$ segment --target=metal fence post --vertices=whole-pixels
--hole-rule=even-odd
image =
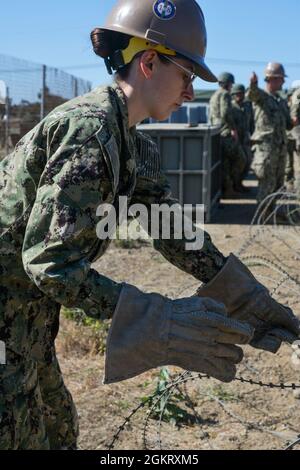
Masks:
[[[9,154],[10,147],[9,143],[10,139],[10,105],[9,88],[10,87],[6,86],[6,90],[5,107],[5,115],[6,119],[5,124],[5,149],[6,155]]]
[[[74,93],[74,97],[77,97],[78,95],[78,81],[76,77],[73,77],[73,85]]]
[[[41,121],[45,116],[45,105],[46,87],[46,65],[43,65],[42,68],[42,87],[41,98],[40,117]]]

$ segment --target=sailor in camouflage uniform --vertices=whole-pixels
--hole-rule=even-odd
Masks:
[[[55,352],[54,342],[58,332],[60,306],[81,308],[94,319],[112,319],[107,345],[104,383],[111,383],[133,377],[151,368],[166,365],[175,365],[191,370],[206,373],[228,383],[235,377],[237,363],[242,360],[243,352],[236,344],[250,343],[255,347],[276,353],[283,341],[293,342],[299,332],[299,325],[291,311],[277,303],[233,254],[228,261],[213,244],[206,232],[202,249],[186,251],[186,237],[155,240],[155,247],[173,264],[213,288],[215,278],[222,279],[223,268],[228,270],[224,286],[230,298],[230,306],[203,296],[174,300],[155,294],[143,293],[133,286],[113,281],[90,267],[106,250],[110,241],[97,238],[98,208],[109,202],[118,211],[119,196],[127,196],[131,203],[143,203],[147,208],[154,204],[174,204],[168,183],[159,170],[159,158],[156,145],[145,136],[136,132],[135,125],[146,117],[163,118],[184,101],[193,99],[192,81],[195,75],[214,82],[215,78],[205,63],[206,32],[203,14],[195,0],[159,1],[138,0],[139,11],[135,0],[119,0],[110,15],[104,28],[96,28],[91,35],[95,53],[105,59],[108,70],[117,70],[116,81],[110,86],[98,88],[57,108],[19,142],[13,153],[0,163],[0,338],[2,354],[0,368],[0,449],[75,449],[78,433],[78,419],[72,398],[63,381]],[[159,30],[165,36],[164,47],[157,42]],[[240,291],[226,286],[229,281],[241,286]],[[196,39],[191,45],[190,31]]]
[[[287,132],[287,162],[285,172],[285,178],[286,188],[289,190],[293,190],[294,186],[295,174],[295,162],[294,155],[296,148],[296,141],[294,135],[293,128]],[[294,89],[290,89],[287,95],[288,105],[291,112],[292,100],[292,96],[294,92]]]
[[[245,101],[245,95],[246,91],[244,85],[240,84],[237,84],[233,86],[231,93],[232,97],[232,103],[234,120],[238,135],[239,142],[241,146],[245,156],[246,162],[246,166],[242,178],[243,180],[247,176],[251,166],[253,155],[251,149],[251,135],[254,130],[254,117],[253,112],[252,103],[248,101]]]
[[[297,88],[293,93],[291,99],[291,116],[294,126],[296,126],[300,125],[300,88]]]
[[[255,73],[251,78],[250,87],[248,93],[248,98],[252,100],[255,118],[255,131],[251,138],[254,143],[254,158],[252,167],[255,172],[259,182],[258,193],[257,199],[260,204],[268,195],[274,193],[282,187],[284,183],[284,179],[287,155],[287,130],[291,129],[292,125],[287,102],[277,93],[281,90],[286,77],[284,68],[281,64],[275,63],[269,63],[265,71],[266,90],[258,89],[258,80]]]
[[[290,107],[290,111],[292,122],[294,126],[293,130],[291,133],[294,139],[294,148],[295,154],[294,152],[295,162],[295,188],[299,198],[300,190],[300,89],[298,86],[293,92],[291,98]],[[296,81],[295,85],[297,84],[299,87],[300,82]]]
[[[246,157],[239,142],[233,111],[230,92],[235,81],[234,77],[231,73],[224,72],[218,77],[219,89],[213,95],[210,100],[209,117],[211,125],[221,125],[221,146],[223,169],[223,198],[231,198],[236,196],[245,190],[241,183],[242,176],[246,166]]]

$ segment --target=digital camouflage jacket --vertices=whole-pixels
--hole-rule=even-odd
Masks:
[[[213,95],[210,100],[209,118],[212,125],[221,125],[221,135],[224,137],[231,135],[231,131],[235,129],[235,125],[233,112],[232,105],[231,96],[229,92],[223,88],[219,88]]]
[[[300,88],[299,88],[294,91],[294,92],[291,99],[291,117],[294,119],[298,119],[298,124],[300,124]]]
[[[277,94],[273,95],[261,89],[253,83],[248,90],[248,98],[252,101],[253,105],[255,124],[255,130],[251,140],[258,143],[266,141],[275,146],[280,146],[287,143],[287,130],[291,130],[292,126],[288,105],[286,100],[282,98]]]
[[[106,251],[109,242],[97,239],[96,226],[100,219],[96,214],[98,206],[106,201],[117,206],[118,195],[128,196],[131,203],[156,204],[174,204],[168,183],[160,171],[159,160],[156,146],[133,128],[129,129],[126,101],[121,89],[115,84],[109,87],[100,87],[85,95],[74,99],[58,107],[20,141],[13,152],[0,162],[0,279],[2,293],[0,297],[0,338],[7,339],[11,330],[17,331],[18,317],[16,313],[18,306],[45,296],[62,305],[80,308],[95,318],[111,318],[122,286],[93,269],[90,265]],[[171,263],[204,282],[210,281],[227,261],[213,244],[206,232],[203,249],[196,251],[185,251],[185,240],[158,240],[153,244]],[[16,308],[13,316],[5,308],[5,295],[13,292]]]
[[[254,124],[253,123],[253,111],[252,106],[250,102],[243,102],[241,106],[234,100],[232,100],[233,113],[236,130],[237,130],[240,143],[243,145],[250,145],[250,136],[253,131]]]

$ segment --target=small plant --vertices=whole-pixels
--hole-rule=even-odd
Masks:
[[[116,404],[119,408],[120,410],[124,410],[124,411],[128,410],[132,406],[131,402],[124,400],[120,400],[116,402]]]
[[[210,395],[222,401],[223,402],[232,402],[237,400],[237,398],[234,394],[227,390],[226,389],[222,384],[217,384],[219,385],[216,385],[210,389]]]
[[[187,411],[181,408],[179,404],[185,401],[184,395],[179,391],[176,393],[169,396],[167,389],[171,382],[169,371],[167,368],[162,368],[160,371],[156,388],[152,396],[148,397],[143,397],[142,401],[147,403],[150,410],[150,417],[155,420],[160,420],[178,426],[184,423],[190,422],[190,416]]]

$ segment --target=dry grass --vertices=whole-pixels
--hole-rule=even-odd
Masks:
[[[181,391],[188,394],[195,410],[186,403],[180,403],[188,413],[193,413],[198,418],[177,426],[163,422],[161,428],[162,448],[175,450],[192,449],[281,449],[300,432],[300,412],[299,403],[292,391],[265,389],[236,382],[224,384],[211,380],[202,381],[197,380],[186,385]],[[80,449],[104,449],[124,420],[145,396],[149,396],[155,391],[159,370],[154,370],[128,381],[106,386],[102,384],[104,368],[104,356],[96,353],[103,350],[106,333],[73,322],[63,317],[57,343],[59,356],[65,380],[72,393],[80,415]],[[118,281],[128,282],[148,292],[155,291],[171,297],[177,297],[194,293],[199,283],[193,278],[180,271],[167,262],[149,246],[142,246],[138,249],[123,249],[114,244],[95,267],[103,274]],[[278,383],[300,382],[300,375],[291,362],[291,348],[285,345],[276,356],[248,347],[244,347],[245,357],[238,369],[238,374],[250,379]],[[284,237],[284,243],[270,233],[264,241],[265,245],[255,245],[251,253],[256,256],[266,254],[266,248],[277,254],[285,268],[294,276],[298,276],[299,260],[286,244],[292,244],[293,249],[297,249],[297,244]],[[238,250],[248,235],[248,226],[218,226],[207,227],[217,245],[225,254]],[[116,445],[116,449],[143,449],[143,428],[145,421],[146,409],[137,413],[126,427]],[[299,300],[296,293],[286,291],[284,284],[277,293],[281,301],[288,303],[300,314]],[[147,446],[158,449],[158,421],[150,420],[147,430]],[[268,282],[269,277],[274,277],[274,273],[265,267],[253,269],[263,282]],[[173,374],[179,369],[169,368]]]
[[[75,321],[65,317],[63,309],[62,309],[60,322],[61,326],[59,349],[60,354],[66,357],[70,356],[77,357],[94,356],[99,354],[102,355],[105,353],[105,346],[107,334],[109,327],[109,322],[102,322],[99,327],[100,322],[96,322],[90,319],[90,326]]]

